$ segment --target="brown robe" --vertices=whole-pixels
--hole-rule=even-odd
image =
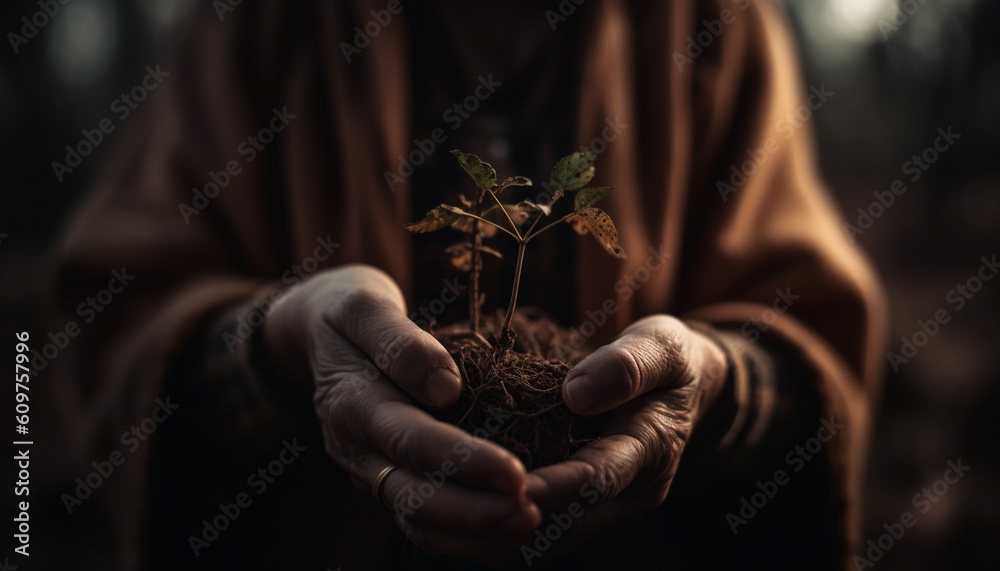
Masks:
[[[405,11],[349,64],[339,48],[384,2],[243,4],[221,21],[207,6],[185,31],[181,51],[164,69],[171,74],[121,135],[116,154],[66,236],[60,264],[61,294],[68,310],[105,283],[111,269],[124,267],[137,278],[75,345],[56,382],[64,392],[65,421],[83,458],[104,458],[125,428],[148,415],[173,361],[208,318],[275,282],[289,266],[312,254],[317,235],[341,244],[323,267],[364,262],[387,270],[413,301],[410,237],[402,226],[420,215],[411,211],[406,183],[389,193],[384,177],[412,147]],[[599,157],[596,184],[616,187],[603,205],[617,221],[628,261],[612,259],[590,240],[577,239],[576,294],[578,318],[616,295],[614,283],[643,264],[651,247],[672,255],[629,300],[616,298],[620,309],[590,342],[603,343],[640,316],[661,312],[717,324],[740,324],[763,315],[781,288],[801,296],[768,332],[794,347],[822,401],[822,415],[845,423],[844,433],[823,448],[837,506],[830,521],[808,522],[836,540],[842,563],[858,536],[859,485],[873,394],[879,374],[885,325],[881,293],[869,265],[845,237],[837,211],[818,178],[810,129],[806,124],[787,140],[779,122],[803,103],[806,92],[795,64],[793,42],[777,9],[768,2],[588,0],[560,26],[581,25],[576,139],[583,145],[598,137],[608,117],[630,125]],[[114,484],[100,491],[109,508],[124,569],[140,565],[152,447],[142,447],[131,457]],[[178,209],[231,160],[238,160],[243,171],[187,225]],[[238,144],[284,107],[297,116],[252,163],[237,153]],[[726,8],[736,19],[692,62],[679,69],[674,56]],[[771,139],[778,145],[740,188],[723,198],[716,185]]]

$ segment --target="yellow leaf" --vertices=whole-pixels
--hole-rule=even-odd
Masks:
[[[598,202],[609,194],[612,189],[611,187],[599,187],[597,188],[587,188],[582,190],[576,195],[575,202],[575,211],[579,211],[585,208],[593,206]]]
[[[618,232],[610,216],[605,212],[597,208],[591,207],[581,209],[574,218],[579,218],[586,226],[589,231],[608,253],[617,258],[622,259],[626,258],[625,252],[619,243]]]
[[[436,231],[447,227],[460,218],[469,214],[462,209],[449,205],[443,204],[428,212],[424,219],[405,225],[405,229],[418,233],[424,233]]]

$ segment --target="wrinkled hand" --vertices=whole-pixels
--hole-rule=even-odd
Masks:
[[[264,330],[269,359],[280,369],[302,382],[315,383],[315,408],[321,420],[327,451],[363,492],[371,493],[373,481],[383,468],[392,464],[401,466],[384,480],[384,499],[395,508],[397,525],[421,548],[462,558],[484,558],[526,535],[539,524],[540,511],[527,497],[526,471],[522,463],[509,451],[436,419],[412,404],[414,400],[430,407],[450,406],[459,398],[461,384],[456,365],[441,344],[406,317],[404,299],[397,285],[385,273],[367,266],[350,266],[319,274],[288,293],[269,315]]]
[[[573,518],[573,527],[547,550],[546,556],[570,549],[590,533],[622,519],[656,507],[666,498],[682,453],[696,422],[710,407],[721,390],[726,374],[726,356],[714,342],[673,317],[658,315],[644,318],[625,329],[616,341],[597,350],[575,367],[563,388],[564,401],[574,413],[591,416],[611,410],[604,437],[580,450],[565,461],[529,472],[529,497],[535,500],[546,514],[569,515]],[[546,515],[540,526],[544,529],[556,521]],[[534,539],[525,544],[533,548]]]

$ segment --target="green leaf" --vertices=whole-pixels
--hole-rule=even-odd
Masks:
[[[610,216],[605,212],[597,208],[589,207],[581,210],[567,221],[579,219],[577,223],[571,222],[576,229],[578,223],[582,223],[608,253],[617,258],[622,259],[626,258],[625,252],[619,243],[618,232]]]
[[[403,226],[408,230],[417,233],[424,233],[436,231],[447,227],[464,216],[468,216],[470,214],[459,208],[445,204],[442,204],[428,212],[426,216],[421,220]]]
[[[451,153],[458,158],[459,163],[481,189],[488,189],[494,187],[497,183],[497,175],[494,169],[490,164],[483,161],[476,155],[463,153],[458,150],[452,150]]]
[[[611,192],[612,187],[598,187],[596,188],[587,188],[580,191],[575,197],[575,206],[574,210],[578,212],[583,209],[593,206]]]
[[[562,189],[569,191],[580,189],[592,179],[595,173],[593,163],[597,156],[595,152],[576,152],[560,160],[553,169],[551,177],[551,184],[553,188]]]
[[[509,177],[500,183],[496,191],[497,195],[508,187],[517,186],[532,186],[533,182],[529,178],[521,176],[516,176],[514,177]]]

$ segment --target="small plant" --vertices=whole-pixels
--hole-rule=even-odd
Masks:
[[[479,292],[478,276],[481,269],[481,253],[502,257],[499,252],[482,244],[482,240],[494,237],[500,231],[517,241],[518,249],[512,294],[502,326],[503,331],[509,330],[511,320],[515,311],[527,244],[541,234],[563,222],[571,224],[578,234],[592,234],[610,255],[624,260],[625,254],[619,243],[617,230],[610,216],[594,205],[610,193],[611,187],[582,188],[594,177],[596,152],[576,152],[558,161],[553,169],[550,182],[553,193],[547,204],[537,204],[527,200],[514,203],[502,203],[499,197],[506,189],[517,186],[532,186],[532,180],[522,176],[509,177],[500,183],[493,167],[475,155],[453,150],[453,154],[478,187],[477,196],[472,201],[461,195],[461,202],[466,209],[444,203],[430,211],[423,220],[406,225],[407,230],[419,233],[432,232],[448,227],[470,234],[471,238],[449,247],[445,252],[452,256],[452,262],[457,268],[470,273],[470,316],[472,332],[478,332],[480,312],[483,300]],[[567,192],[576,192],[573,211],[536,230],[540,221],[552,214],[554,205]],[[493,200],[485,210],[483,204],[487,196]]]
[[[595,205],[613,190],[609,187],[585,187],[594,177],[595,152],[576,152],[558,161],[551,173],[552,194],[547,203],[539,204],[526,200],[503,203],[501,198],[510,188],[532,186],[532,180],[518,175],[499,181],[494,168],[476,156],[455,150],[451,152],[476,184],[478,192],[470,198],[460,195],[461,207],[443,204],[429,211],[423,219],[405,226],[412,232],[422,233],[451,228],[467,234],[467,238],[445,249],[455,267],[470,274],[468,327],[457,325],[432,333],[448,348],[463,376],[463,394],[452,409],[434,414],[471,432],[496,424],[496,418],[510,418],[487,437],[513,451],[529,468],[561,461],[597,434],[595,421],[573,416],[562,401],[561,387],[571,367],[553,356],[560,339],[568,339],[568,332],[547,319],[529,319],[522,316],[519,328],[528,341],[519,338],[512,330],[527,244],[538,236],[564,222],[569,224],[580,234],[591,234],[614,258],[625,258],[613,220]],[[501,257],[500,253],[482,243],[503,233],[518,243],[512,294],[503,319],[481,320],[481,310],[484,300],[479,281],[483,254]],[[554,205],[568,193],[575,193],[571,212],[554,216]],[[493,345],[479,331],[492,331]],[[523,352],[513,351],[518,341]]]

